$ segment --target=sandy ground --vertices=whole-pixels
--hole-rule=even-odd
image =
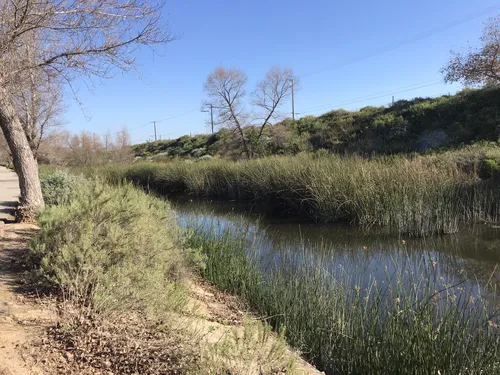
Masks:
[[[23,271],[22,265],[19,261],[21,252],[27,247],[30,240],[37,232],[38,227],[26,224],[6,224],[14,221],[14,210],[17,205],[19,192],[17,175],[12,171],[0,166],[0,375],[44,374],[40,369],[28,364],[26,348],[33,337],[39,337],[43,332],[47,321],[53,319],[53,315],[49,311],[42,308],[43,304],[35,303],[18,292],[18,285],[16,281]]]
[[[44,310],[41,303],[34,303],[17,292],[18,286],[16,280],[23,269],[18,262],[20,252],[25,249],[30,239],[38,230],[37,226],[25,224],[10,224],[4,226],[4,233],[0,240],[0,375],[44,374],[41,369],[31,365],[32,361],[27,359],[31,339],[42,336],[49,321],[53,321],[54,317],[49,310]]]

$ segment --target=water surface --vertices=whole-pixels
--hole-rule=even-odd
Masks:
[[[398,282],[396,274],[430,284],[437,291],[447,286],[454,285],[467,289],[474,295],[493,295],[500,283],[500,228],[486,225],[464,227],[457,234],[420,238],[399,236],[380,228],[365,230],[350,225],[309,223],[295,217],[276,217],[259,214],[260,210],[234,202],[194,201],[174,201],[172,204],[177,214],[180,225],[194,227],[203,230],[232,231],[240,236],[242,232],[247,236],[249,243],[259,251],[260,261],[264,268],[271,264],[280,264],[284,253],[296,264],[302,262],[317,262],[334,274],[343,273],[356,285],[366,289],[375,279],[381,282]]]

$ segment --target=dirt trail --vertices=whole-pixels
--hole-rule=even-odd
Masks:
[[[17,204],[18,188],[16,174],[0,166],[0,375],[44,374],[41,370],[28,364],[25,357],[29,351],[26,347],[31,338],[39,336],[44,322],[52,318],[48,311],[41,310],[41,305],[32,303],[16,291],[17,286],[16,281],[23,271],[22,265],[18,262],[19,256],[27,246],[31,238],[35,235],[38,229],[35,225],[21,224],[4,224],[13,221],[13,211]]]

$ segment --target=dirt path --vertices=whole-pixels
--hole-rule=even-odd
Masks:
[[[0,221],[12,221],[14,218],[13,214],[13,210],[17,205],[19,193],[18,179],[16,173],[4,167],[0,167]]]
[[[35,235],[38,229],[35,225],[19,224],[4,224],[14,219],[12,212],[17,203],[18,189],[16,174],[0,166],[0,375],[11,375],[44,374],[41,370],[28,364],[25,358],[29,353],[28,343],[30,339],[40,334],[44,322],[51,318],[51,314],[41,309],[39,304],[33,304],[16,292],[17,287],[16,280],[21,274],[23,270],[22,265],[18,262],[19,256],[28,245],[31,238]]]

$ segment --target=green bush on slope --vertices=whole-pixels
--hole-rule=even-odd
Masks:
[[[74,189],[68,204],[48,206],[38,217],[42,230],[31,246],[30,262],[42,284],[58,288],[72,301],[87,307],[91,313],[104,313],[109,314],[135,311],[147,313],[151,316],[160,316],[164,310],[177,309],[184,301],[181,277],[186,260],[178,245],[178,227],[167,202],[146,195],[129,184],[112,187],[98,181],[89,181]]]
[[[434,149],[450,149],[482,141],[497,142],[500,136],[500,86],[477,89],[466,89],[454,95],[446,95],[434,98],[417,98],[410,100],[400,100],[389,106],[372,107],[368,106],[356,111],[349,111],[342,109],[330,111],[319,116],[306,116],[296,120],[288,119],[267,127],[258,142],[255,141],[255,128],[250,126],[245,129],[246,137],[253,142],[253,150],[257,156],[282,155],[294,155],[303,151],[313,151],[325,149],[331,152],[365,154],[380,153],[385,154],[404,153],[416,151],[423,152]],[[244,157],[241,146],[229,129],[222,129],[211,135],[203,134],[192,136],[186,135],[174,140],[153,142],[135,145],[134,150],[137,156],[149,156],[162,153],[167,157],[195,157],[207,154],[237,159]]]

